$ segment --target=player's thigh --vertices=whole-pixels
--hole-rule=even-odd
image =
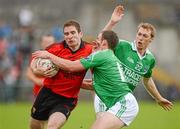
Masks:
[[[104,102],[95,94],[94,99],[94,108],[96,113],[102,112],[106,111],[107,108]]]
[[[119,129],[123,127],[124,125],[124,123],[118,118],[113,114],[108,112],[103,112],[100,116],[96,118],[96,120],[93,124],[91,128],[92,129]]]
[[[48,121],[47,128],[58,128],[62,127],[65,123],[66,121],[66,117],[63,113],[59,112],[55,112],[51,114]]]
[[[134,96],[130,93],[129,93],[123,97],[118,101],[113,106],[106,111],[115,115],[115,116],[125,123],[126,126],[127,124],[127,126],[134,120],[138,113],[139,109],[138,103],[137,102]]]

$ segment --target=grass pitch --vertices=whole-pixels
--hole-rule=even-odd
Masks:
[[[130,126],[125,128],[126,129],[180,129],[180,102],[174,102],[174,106],[172,111],[168,112],[165,111],[159,106],[154,102],[139,102],[140,111],[138,115],[131,125]],[[31,103],[18,103],[14,104],[0,104],[0,129],[28,129],[29,127],[29,120],[31,105]],[[68,121],[63,128],[64,129],[89,129],[91,124],[92,124],[95,119],[95,114],[93,108],[93,103],[91,102],[83,102],[81,101],[74,111],[72,113]]]

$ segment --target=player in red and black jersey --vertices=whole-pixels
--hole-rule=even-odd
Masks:
[[[59,72],[54,76],[50,78],[45,78],[43,82],[43,86],[36,99],[33,105],[31,112],[31,116],[32,118],[30,124],[31,129],[42,129],[44,126],[44,122],[48,120],[47,128],[52,128],[57,129],[62,127],[66,121],[70,114],[77,104],[78,94],[80,90],[81,84],[85,75],[86,71],[74,72],[70,72],[59,69]],[[52,45],[46,49],[49,52],[59,57],[73,61],[73,60],[77,60],[81,58],[86,57],[92,52],[92,45],[85,43],[82,39],[83,34],[82,34],[80,26],[76,21],[69,21],[64,24],[63,32],[64,30],[64,41]]]

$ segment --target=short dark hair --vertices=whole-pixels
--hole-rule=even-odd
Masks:
[[[73,26],[77,29],[78,33],[81,32],[81,28],[79,23],[77,21],[73,20],[69,20],[68,22],[67,20],[64,24],[63,28],[63,32],[65,27]]]
[[[118,36],[117,35],[114,31],[108,30],[107,31],[103,31],[102,34],[102,40],[106,40],[110,49],[114,50],[114,49],[116,46],[119,40]]]

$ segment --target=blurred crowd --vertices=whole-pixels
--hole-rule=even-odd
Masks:
[[[34,50],[37,45],[38,40],[36,39],[38,38],[35,34],[36,31],[32,25],[33,15],[31,11],[26,9],[24,9],[19,13],[18,22],[16,28],[14,28],[10,25],[6,23],[3,19],[0,19],[0,102],[14,102],[17,98],[16,99],[19,89],[19,85],[21,79],[24,79],[24,73],[29,62],[29,59],[33,50]],[[62,39],[62,32],[60,28],[56,26],[53,26],[51,32],[48,33],[50,33],[55,37],[56,41],[58,41]]]

